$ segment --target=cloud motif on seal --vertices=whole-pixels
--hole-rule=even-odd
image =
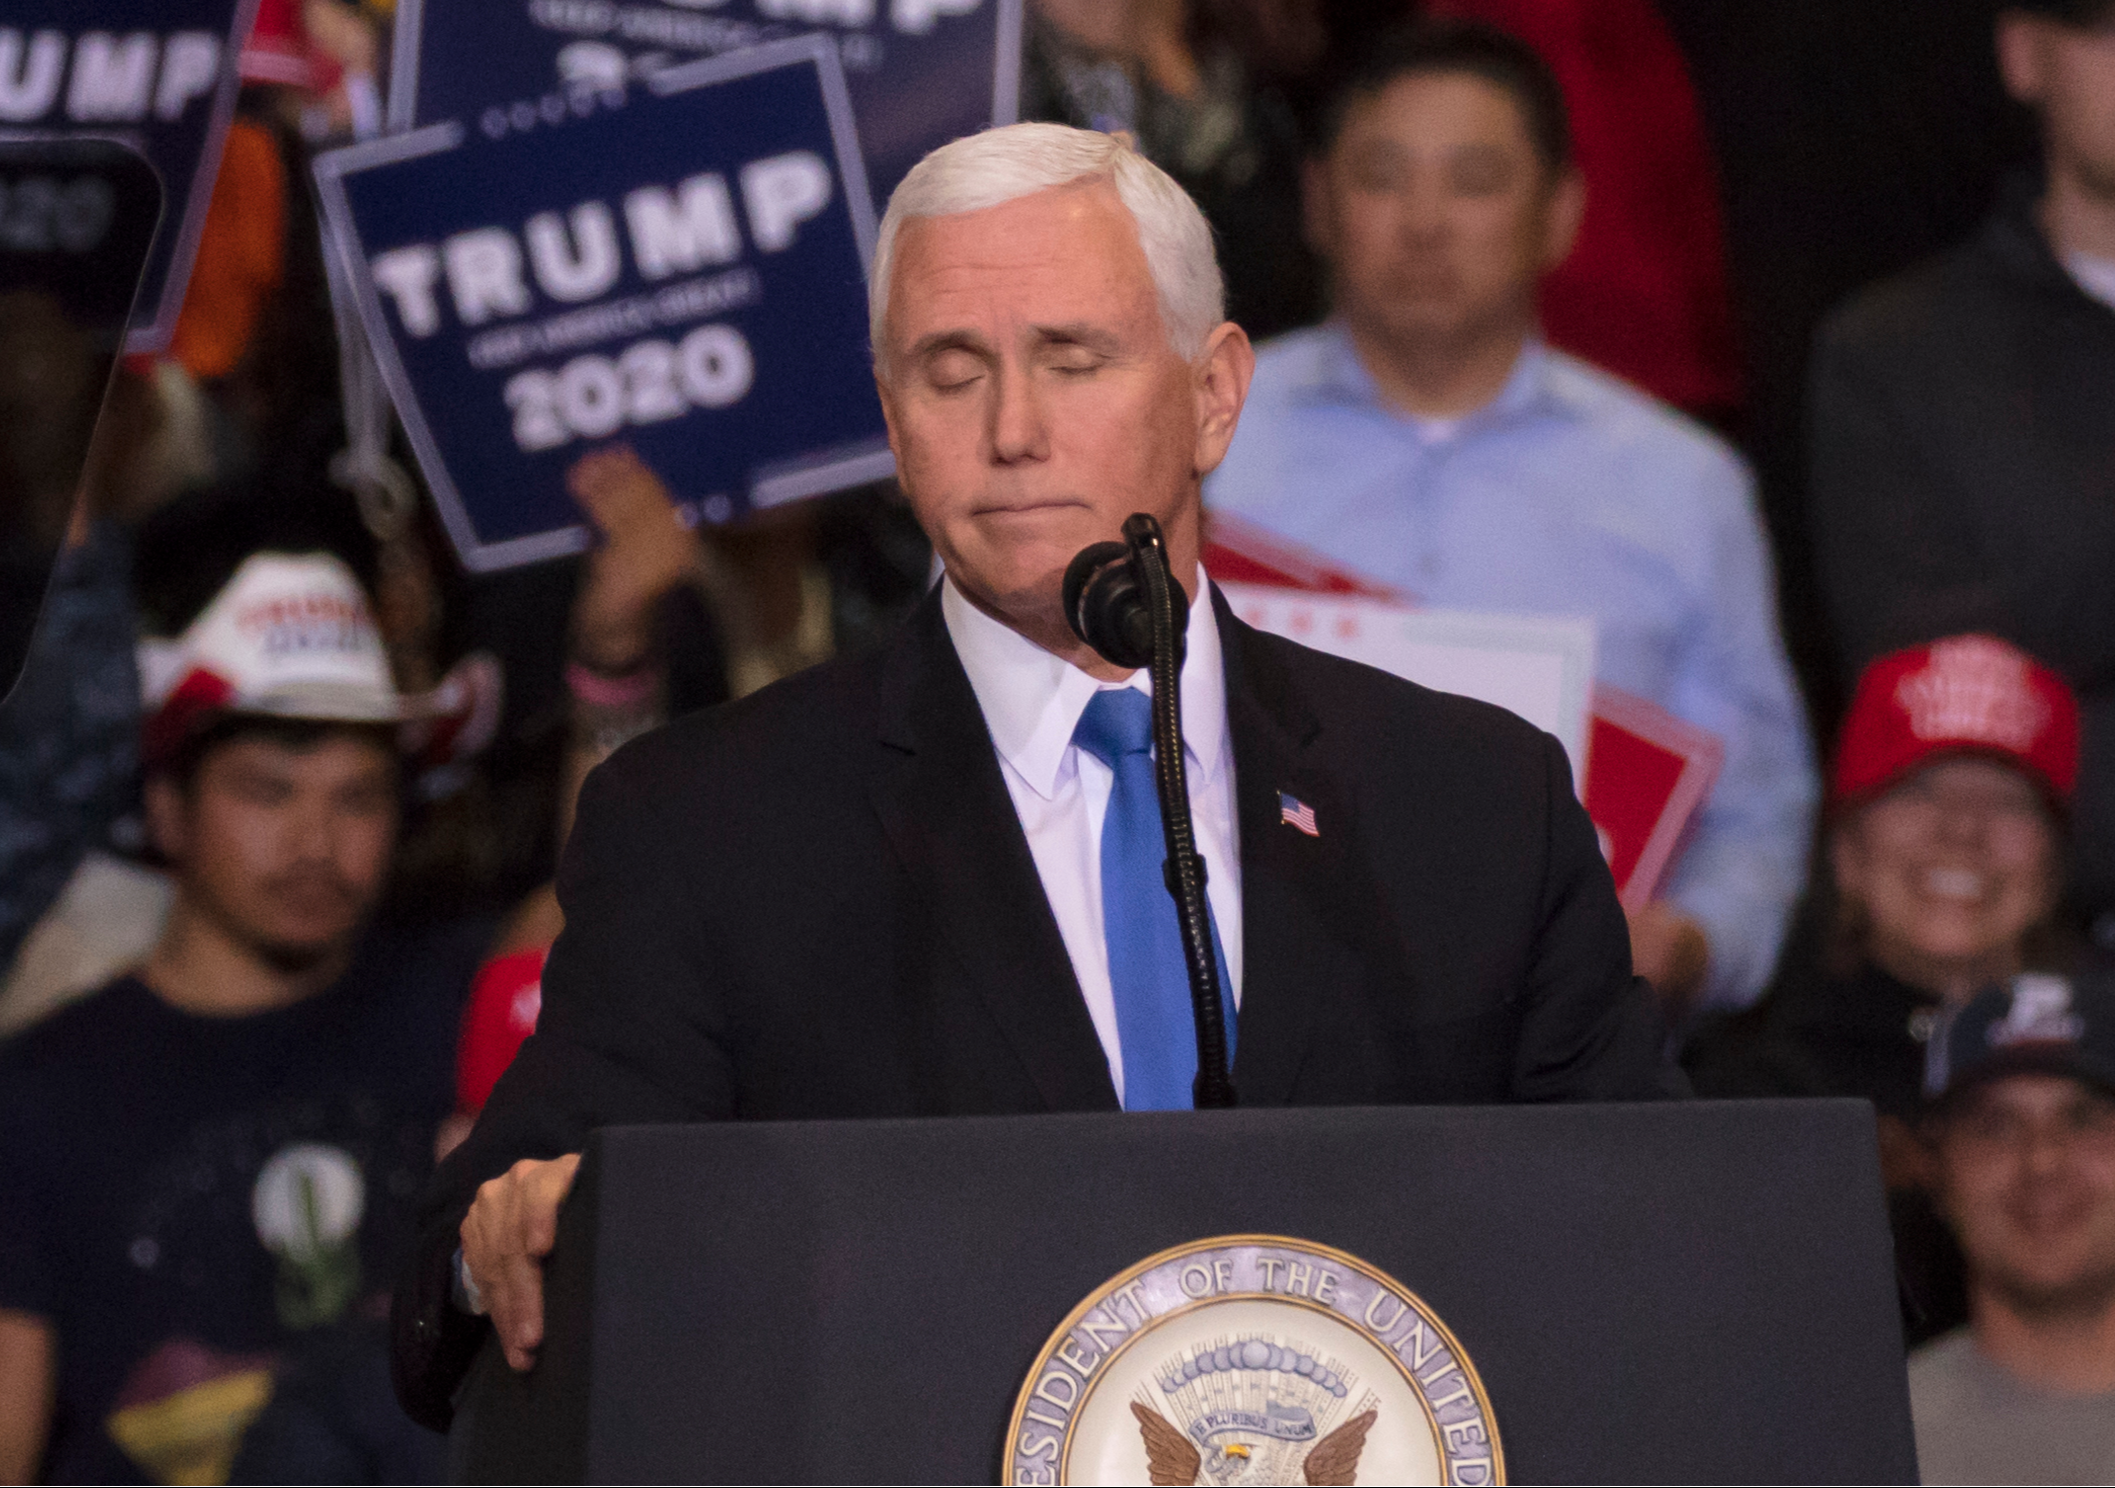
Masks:
[[[1300,1375],[1340,1399],[1349,1393],[1343,1379],[1311,1356],[1256,1338],[1199,1353],[1184,1361],[1179,1370],[1171,1370],[1161,1381],[1163,1392],[1171,1394],[1199,1376],[1228,1371],[1277,1371]]]

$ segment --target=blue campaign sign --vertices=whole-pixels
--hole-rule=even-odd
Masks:
[[[151,352],[166,347],[180,312],[237,90],[237,57],[253,20],[257,0],[8,0],[0,10],[0,137],[99,136],[118,140],[143,155],[161,179],[166,205],[140,285],[128,350]]]
[[[390,123],[396,128],[454,119],[502,130],[510,118],[532,117],[545,100],[624,84],[686,59],[722,54],[815,30],[831,36],[840,50],[872,188],[881,203],[923,154],[952,139],[1017,118],[1023,0],[590,0],[398,0]]]
[[[669,485],[687,519],[711,521],[889,475],[892,467],[867,350],[864,273],[875,223],[835,47],[813,35],[657,72],[645,87],[594,94],[494,138],[454,122],[329,153],[315,163],[327,219],[387,383],[461,559],[477,572],[581,550],[590,537],[564,487],[564,471],[595,441],[627,440]]]

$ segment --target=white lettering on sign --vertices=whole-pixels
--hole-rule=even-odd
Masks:
[[[773,19],[796,21],[811,25],[834,24],[849,27],[863,27],[872,21],[875,9],[874,0],[758,0],[757,7],[760,13]]]
[[[726,181],[714,172],[691,177],[680,184],[674,194],[662,187],[643,187],[625,197],[625,214],[640,275],[650,281],[734,261],[741,253],[741,239]]]
[[[830,168],[813,152],[797,151],[746,164],[740,173],[744,204],[755,243],[764,252],[782,251],[792,246],[797,226],[820,212],[831,201],[832,189]]]
[[[938,17],[971,14],[978,8],[982,0],[892,0],[890,15],[895,29],[906,34],[924,34],[932,30]]]
[[[90,32],[77,39],[68,98],[68,114],[77,121],[131,121],[143,118],[147,112],[155,65],[156,39],[151,33],[137,32],[120,39],[104,32]]]
[[[211,96],[220,78],[225,54],[222,39],[209,32],[183,31],[164,38],[146,30],[118,36],[107,31],[89,31],[72,40],[72,75],[65,88],[65,117],[80,123],[140,122],[151,114],[166,123],[178,120],[196,101]],[[24,123],[43,119],[57,107],[67,71],[69,44],[66,33],[49,28],[31,34],[20,28],[0,26],[0,122]]]
[[[622,336],[634,336],[714,316],[761,299],[761,281],[754,268],[738,265],[715,274],[679,281],[646,294],[608,299],[539,320],[510,322],[479,333],[465,347],[469,365],[480,370],[494,370],[522,363],[538,355],[561,353]]]
[[[434,287],[440,272],[440,257],[431,246],[418,244],[381,253],[371,263],[370,272],[377,285],[394,300],[400,322],[408,333],[416,337],[430,336],[440,329],[442,317],[434,296]]]
[[[57,96],[66,60],[66,38],[60,31],[42,30],[30,38],[17,28],[0,28],[0,120],[21,122],[38,119],[49,110]]]
[[[639,426],[678,418],[693,408],[712,409],[728,406],[747,394],[755,378],[752,352],[745,338],[734,327],[716,323],[698,327],[674,345],[657,339],[637,342],[615,357],[586,355],[575,358],[555,373],[537,368],[516,373],[506,384],[502,396],[514,414],[513,433],[518,448],[530,453],[557,448],[577,438],[604,439],[626,425]]]
[[[0,247],[19,252],[53,252],[86,253],[99,245],[116,212],[116,194],[107,181],[95,176],[82,176],[65,184],[52,177],[28,176],[9,183],[0,180]]]
[[[222,44],[219,38],[204,32],[186,32],[171,36],[165,46],[160,76],[155,95],[155,116],[165,121],[176,121],[192,101],[211,93],[218,81],[222,57]]]
[[[515,237],[505,229],[493,227],[459,233],[443,242],[441,251],[451,295],[459,318],[468,326],[480,325],[495,315],[504,316],[523,314],[531,307],[531,297],[522,277],[522,253]]]
[[[568,302],[585,302],[605,294],[616,284],[622,268],[614,223],[609,208],[597,200],[577,206],[572,212],[570,241],[564,220],[555,212],[540,213],[525,224],[530,259],[537,283],[550,297]]]
[[[614,288],[622,277],[623,251],[615,213],[602,201],[589,199],[565,213],[547,210],[528,219],[519,236],[503,226],[482,227],[455,234],[437,245],[408,244],[379,253],[368,264],[372,280],[394,305],[402,329],[415,339],[431,336],[443,327],[435,281],[444,278],[457,319],[469,328],[531,312],[537,292],[564,304],[594,301]],[[650,283],[739,260],[744,245],[727,180],[715,172],[689,177],[673,188],[645,185],[626,194],[621,205],[625,239],[640,277]],[[811,151],[795,151],[747,163],[736,174],[751,241],[760,253],[780,253],[795,245],[801,225],[819,215],[835,199],[832,171],[824,159]]]

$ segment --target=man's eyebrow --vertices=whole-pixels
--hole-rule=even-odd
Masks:
[[[933,332],[919,338],[908,351],[909,359],[921,360],[936,353],[949,350],[962,350],[981,355],[988,355],[990,346],[981,335],[967,327]]]
[[[1391,163],[1414,157],[1416,151],[1406,148],[1398,141],[1391,137],[1383,136],[1356,140],[1346,147],[1350,158],[1361,161],[1381,160]]]
[[[1460,162],[1492,160],[1510,163],[1514,152],[1506,145],[1497,141],[1473,140],[1453,146],[1446,155],[1450,162]]]
[[[1078,345],[1102,355],[1115,355],[1122,350],[1122,338],[1110,329],[1084,322],[1032,326],[1031,333],[1038,343],[1046,345]],[[909,360],[921,360],[945,351],[958,350],[981,356],[990,356],[993,350],[988,340],[978,331],[965,327],[931,332],[915,341],[906,355]]]
[[[1113,355],[1121,349],[1121,338],[1106,328],[1082,322],[1055,325],[1039,325],[1033,328],[1037,339],[1045,344],[1079,345],[1105,355]]]

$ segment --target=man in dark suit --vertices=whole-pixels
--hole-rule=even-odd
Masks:
[[[542,1335],[541,1264],[588,1131],[616,1123],[1028,1113],[1184,1106],[1196,1056],[1173,913],[1157,883],[1159,823],[1140,724],[1145,683],[1079,644],[1062,618],[1060,579],[1071,556],[1139,510],[1155,514],[1193,598],[1183,687],[1192,798],[1236,1039],[1232,1081],[1246,1106],[1644,1098],[1674,1090],[1648,990],[1631,975],[1624,918],[1559,745],[1509,714],[1314,653],[1242,626],[1202,581],[1200,483],[1230,441],[1254,361],[1245,334],[1225,320],[1208,228],[1180,188],[1117,139],[1052,125],[1021,125],[957,142],[927,158],[892,198],[873,267],[876,368],[901,480],[948,573],[891,647],[822,667],[633,743],[589,778],[558,883],[567,925],[546,966],[542,1020],[430,1194],[422,1256],[397,1297],[398,1389],[416,1416],[438,1425],[489,1315],[515,1368],[529,1368]]]

